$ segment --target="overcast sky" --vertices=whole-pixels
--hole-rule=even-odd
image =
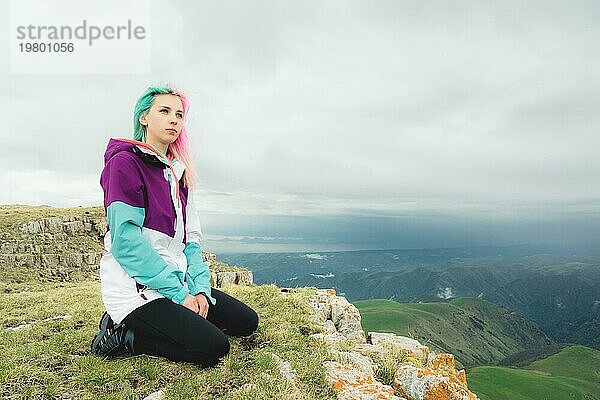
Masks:
[[[0,103],[6,122],[0,126],[1,203],[60,206],[102,205],[102,190],[98,182],[109,137],[131,137],[133,104],[150,83],[173,82],[189,94],[191,106],[188,124],[201,180],[197,195],[209,251],[259,251],[437,247],[483,244],[600,242],[600,2],[445,1],[318,1],[150,1],[151,74],[10,74],[8,55],[0,60]],[[6,56],[9,50],[8,29],[3,29],[0,47]],[[9,26],[9,14],[1,15],[2,27]],[[135,15],[119,15],[118,22],[135,19]],[[73,25],[83,16],[73,15]],[[3,10],[11,3],[1,0]]]

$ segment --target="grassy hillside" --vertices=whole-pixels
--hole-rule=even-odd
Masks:
[[[364,331],[385,331],[415,338],[423,343],[439,350],[454,354],[458,361],[466,367],[488,364],[495,364],[509,355],[526,349],[544,346],[551,342],[535,324],[516,313],[510,310],[486,301],[469,298],[458,298],[447,302],[425,303],[399,303],[387,300],[370,300],[353,302],[361,312]]]
[[[298,289],[284,296],[273,284],[255,287],[235,286],[223,290],[244,301],[256,310],[261,318],[258,333],[248,338],[230,338],[231,351],[217,367],[202,370],[190,364],[171,362],[162,358],[139,356],[107,361],[89,354],[89,345],[97,329],[98,320],[103,312],[99,284],[95,282],[36,283],[16,284],[20,290],[0,293],[0,399],[40,398],[115,399],[141,398],[162,388],[168,399],[198,398],[247,399],[263,398],[298,399],[335,399],[335,394],[324,378],[324,371],[321,364],[329,356],[325,347],[320,341],[310,340],[305,336],[317,332],[310,318],[310,307],[306,300],[315,289]],[[272,357],[272,352],[291,363],[299,379],[299,390],[293,391],[287,381],[281,379],[278,365]]]
[[[517,353],[514,353],[498,363],[499,366],[518,367],[523,367],[534,361],[540,360],[555,354],[559,352],[569,344],[556,343],[545,346],[531,349],[527,349]]]
[[[595,400],[600,399],[600,351],[582,346],[568,346],[558,353],[541,360],[536,361],[523,368],[491,367],[476,367],[471,370],[469,376],[469,387],[483,400],[539,400],[543,399],[560,400]]]

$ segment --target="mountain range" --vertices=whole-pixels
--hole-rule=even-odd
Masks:
[[[353,302],[360,300],[385,299],[401,302],[441,302],[457,297],[471,297],[491,302],[517,312],[535,322],[553,341],[576,343],[600,349],[600,256],[576,253],[569,249],[546,246],[522,246],[491,246],[468,248],[405,250],[380,250],[308,253],[264,253],[219,255],[226,263],[252,269],[257,283],[273,283],[283,287],[315,286],[321,288],[333,288]]]

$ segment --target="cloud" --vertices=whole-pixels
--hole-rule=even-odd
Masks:
[[[0,105],[10,116],[0,128],[0,156],[8,167],[0,175],[7,189],[0,197],[1,202],[100,205],[103,197],[98,183],[104,149],[110,137],[130,137],[133,105],[143,89],[153,82],[173,82],[188,92],[192,106],[188,123],[201,180],[201,210],[210,215],[405,217],[449,217],[513,219],[581,215],[597,212],[600,205],[600,160],[595,154],[600,144],[598,105],[600,99],[598,6],[592,2],[481,2],[465,4],[382,1],[324,2],[179,2],[175,5],[151,1],[152,74],[30,75],[9,74],[7,60],[0,61]],[[5,31],[0,37],[0,49],[9,47]]]
[[[439,298],[444,299],[449,299],[453,297],[454,297],[454,295],[451,287],[447,287],[443,288],[440,288],[436,296]]]
[[[327,255],[323,255],[316,253],[309,253],[311,254],[306,254],[302,257],[305,257],[309,259],[322,260],[326,259],[327,257]]]
[[[1,191],[0,198],[0,204],[18,204],[45,205],[65,207],[73,207],[85,204],[102,205],[103,199],[94,188],[100,184],[95,179],[95,175],[89,176],[85,175],[74,177],[47,170],[27,171],[5,171],[0,174],[0,186],[12,190]]]

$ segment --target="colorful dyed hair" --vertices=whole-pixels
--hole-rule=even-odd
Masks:
[[[138,99],[135,106],[133,120],[134,130],[133,139],[146,143],[146,127],[139,122],[140,117],[149,111],[153,103],[155,96],[161,94],[172,94],[177,96],[181,99],[183,107],[183,125],[178,137],[174,142],[170,144],[167,150],[167,157],[172,156],[176,158],[186,166],[186,168],[183,176],[184,184],[187,188],[192,188],[197,180],[198,176],[194,166],[189,138],[185,125],[189,108],[189,103],[187,97],[183,92],[171,85],[165,85],[161,86],[149,86]]]

